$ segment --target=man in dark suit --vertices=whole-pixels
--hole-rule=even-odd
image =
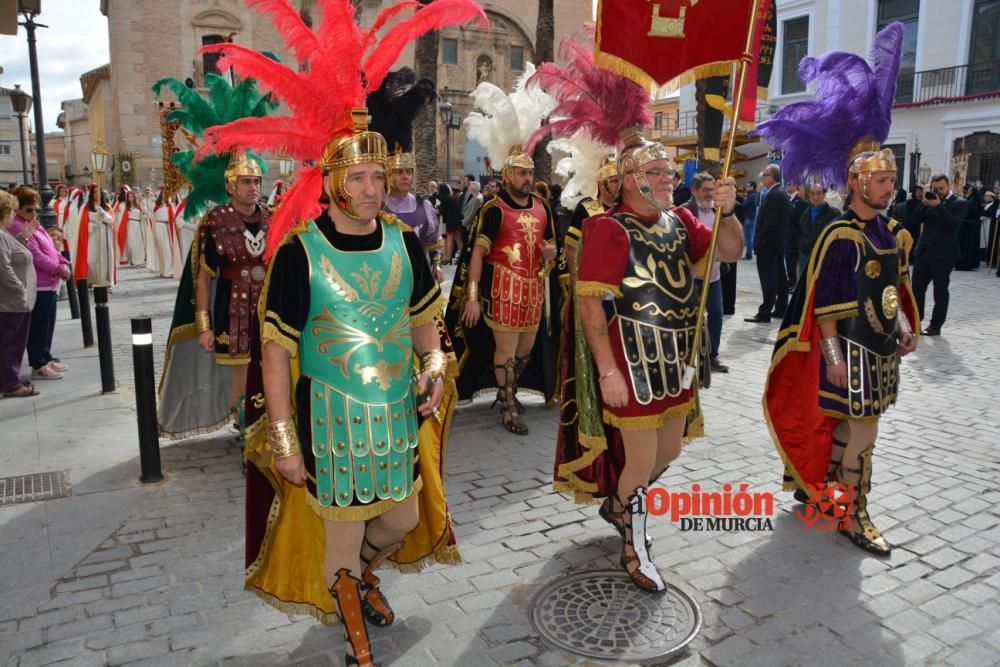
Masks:
[[[792,211],[786,235],[785,254],[785,263],[788,291],[793,291],[798,277],[799,251],[799,222],[802,216],[809,207],[809,203],[806,198],[806,193],[799,185],[789,184],[787,190]]]
[[[934,283],[934,306],[930,323],[923,333],[929,336],[939,335],[946,318],[949,300],[949,289],[950,275],[959,256],[959,230],[967,214],[968,202],[951,191],[948,178],[945,174],[937,174],[932,178],[930,190],[924,195],[924,203],[915,210],[912,223],[919,235],[913,254],[913,265],[912,284],[917,304],[918,313],[923,317],[926,291],[930,283]]]
[[[766,167],[761,175],[761,182],[764,189],[761,198],[754,243],[754,251],[757,255],[757,265],[763,300],[756,315],[744,320],[749,322],[766,323],[773,317],[782,318],[788,301],[787,276],[784,263],[786,236],[792,209],[787,193],[782,189],[780,169],[778,165],[772,164]]]
[[[841,215],[841,211],[829,205],[825,200],[826,188],[820,184],[814,183],[806,188],[805,193],[809,204],[797,219],[793,218],[796,223],[798,249],[798,276],[805,272],[814,247],[821,233],[826,226]]]

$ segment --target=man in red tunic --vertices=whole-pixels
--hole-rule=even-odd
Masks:
[[[704,268],[713,233],[685,208],[671,208],[674,167],[661,144],[649,141],[633,131],[627,138],[617,166],[621,179],[620,201],[611,214],[588,218],[584,224],[576,290],[584,334],[595,364],[605,422],[621,431],[625,457],[616,495],[609,497],[601,514],[619,527],[624,539],[621,563],[635,584],[645,590],[663,592],[667,588],[647,551],[645,523],[645,487],[680,453],[687,415],[696,408],[696,388],[684,386],[683,376],[695,331],[699,296],[692,269]],[[718,260],[737,261],[744,245],[741,225],[735,215],[735,186],[732,178],[718,182],[713,203],[723,214],[718,234]]]
[[[504,164],[503,175],[504,189],[483,206],[468,268],[462,323],[469,328],[475,327],[482,316],[492,333],[495,345],[493,361],[503,424],[512,433],[523,435],[529,433],[515,398],[517,380],[528,364],[542,317],[546,297],[545,280],[557,253],[552,215],[546,202],[532,193],[534,178],[534,161],[518,147],[511,150]]]

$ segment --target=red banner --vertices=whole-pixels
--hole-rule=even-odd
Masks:
[[[595,60],[600,66],[627,76],[643,86],[678,84],[690,79],[730,74],[732,63],[741,59],[749,29],[752,0],[661,0],[655,3],[648,0],[599,0]]]
[[[759,0],[753,45],[751,52],[758,55],[747,71],[742,108],[740,112],[740,121],[751,123],[755,122],[755,113],[758,96],[766,97],[773,65],[774,49],[776,38],[776,11],[773,0]]]

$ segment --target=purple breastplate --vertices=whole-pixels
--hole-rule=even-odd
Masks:
[[[386,205],[387,210],[397,217],[415,232],[422,245],[425,247],[434,241],[430,227],[424,201],[418,199],[416,203],[416,207],[414,211],[406,213],[398,212]]]

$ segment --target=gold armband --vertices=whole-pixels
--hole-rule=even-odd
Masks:
[[[421,357],[421,372],[428,372],[432,383],[444,376],[447,366],[447,357],[440,349],[432,349],[424,353]]]
[[[286,458],[301,453],[301,449],[298,439],[296,425],[293,419],[286,419],[270,422],[267,426],[267,440],[276,459]]]
[[[838,336],[829,338],[823,338],[820,342],[820,346],[823,357],[827,365],[830,366],[846,363],[840,345]]]
[[[476,282],[469,280],[466,287],[466,301],[479,301],[479,287],[478,282]]]
[[[209,311],[205,310],[199,310],[195,312],[195,321],[198,332],[201,333],[212,330],[211,321]]]

